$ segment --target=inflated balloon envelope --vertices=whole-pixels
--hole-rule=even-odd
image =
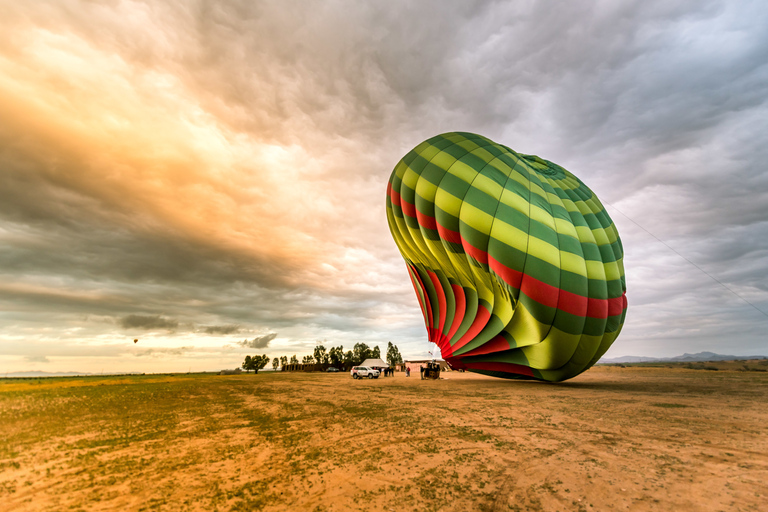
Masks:
[[[615,226],[596,196],[575,176],[556,164],[534,156],[521,154],[477,134],[456,132],[437,136],[418,145],[397,164],[389,180],[386,205],[389,228],[406,263],[423,313],[430,341],[437,344],[450,367],[506,378],[560,381],[576,376],[593,365],[606,351],[621,331],[627,308],[622,246]]]

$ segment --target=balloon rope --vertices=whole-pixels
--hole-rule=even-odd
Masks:
[[[627,219],[644,231],[659,242],[676,254],[699,270],[731,293],[751,306],[756,310],[768,318],[768,313],[759,308],[754,304],[722,282],[695,263],[686,257],[638,223],[613,205],[607,203],[603,203],[604,205],[609,206],[614,209]]]

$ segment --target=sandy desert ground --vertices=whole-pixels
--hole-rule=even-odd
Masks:
[[[490,511],[495,510],[596,511],[619,510],[752,511],[768,510],[768,373],[756,361],[687,367],[598,366],[569,382],[558,384],[501,380],[467,373],[446,373],[440,381],[420,381],[417,375],[354,381],[346,374],[172,375],[0,380],[0,502],[3,510],[257,510],[338,511],[349,510]]]

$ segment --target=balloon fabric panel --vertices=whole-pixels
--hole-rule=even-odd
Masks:
[[[554,163],[532,155],[523,155],[477,134],[456,132],[439,135],[419,144],[396,165],[388,182],[386,203],[387,219],[394,241],[403,256],[423,314],[429,340],[437,344],[450,367],[506,378],[560,381],[576,376],[594,364],[616,339],[624,323],[627,307],[622,246],[616,228],[597,197],[577,177]]]

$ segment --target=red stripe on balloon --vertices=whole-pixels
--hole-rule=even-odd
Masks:
[[[428,270],[427,272],[435,290],[438,301],[438,311],[439,317],[437,320],[437,327],[432,329],[429,339],[437,345],[441,349],[441,354],[450,352],[450,345],[448,337],[443,333],[446,328],[447,306],[447,299],[446,292],[435,272]]]
[[[561,289],[557,308],[580,317],[586,316],[588,309],[588,300],[586,297],[562,290]]]
[[[560,289],[559,288],[545,283],[534,278],[529,275],[525,275],[522,281],[520,291],[533,300],[547,307],[556,308]]]
[[[531,276],[509,268],[493,258],[489,256],[489,267],[507,283],[514,287],[519,288],[525,295],[539,303],[546,306],[560,309],[576,316],[585,316],[593,318],[603,319],[612,314],[620,314],[622,310],[626,308],[624,296],[608,299],[602,299],[590,298],[561,289],[543,282]]]
[[[495,273],[501,277],[504,282],[517,289],[520,289],[523,277],[523,273],[505,266],[497,260],[490,256],[488,257],[489,266]]]
[[[443,358],[452,370],[465,370],[466,366],[463,361],[459,358],[450,357],[450,355],[443,354]]]
[[[460,285],[452,284],[451,287],[452,288],[455,300],[455,312],[453,321],[446,336],[450,339],[452,338],[459,328],[464,316],[466,309],[466,297],[464,293],[464,289]]]
[[[404,214],[412,218],[416,218],[416,206],[406,201],[401,198],[401,202],[400,204]]]
[[[491,313],[484,305],[479,304],[476,316],[467,332],[453,345],[452,350],[454,352],[472,340],[487,324],[490,317]]]
[[[436,344],[440,349],[442,358],[447,356],[451,354],[451,350],[448,338],[439,330],[433,330],[433,337],[429,339]]]
[[[511,363],[491,362],[474,362],[470,363],[464,362],[465,367],[468,369],[495,371],[506,373],[516,374],[530,377],[534,377],[534,373],[532,369],[526,366]]]
[[[473,246],[465,239],[462,237],[460,237],[462,246],[467,254],[468,254],[472,257],[479,262],[483,264],[488,264],[488,257],[489,257],[487,252]]]
[[[592,318],[597,318],[602,319],[607,318],[608,314],[608,300],[602,299],[598,299],[588,298],[588,304],[587,311],[585,316]]]
[[[427,270],[427,273],[434,287],[438,302],[438,313],[439,317],[437,321],[437,327],[440,331],[440,336],[445,328],[445,320],[447,307],[445,293],[443,290],[441,282],[435,272]]]
[[[470,351],[464,353],[460,356],[463,357],[481,355],[508,350],[511,348],[509,342],[500,334],[499,334],[481,346]]]
[[[436,230],[437,226],[436,219],[433,217],[425,214],[417,210],[416,211],[416,215],[419,225],[427,229]]]
[[[417,219],[420,225],[433,229],[434,225],[442,239],[462,246],[466,253],[478,261],[486,264],[509,285],[521,290],[526,296],[539,303],[548,307],[557,308],[574,315],[600,319],[621,314],[628,305],[624,294],[620,297],[605,299],[590,298],[569,292],[543,282],[531,276],[510,268],[490,256],[487,252],[473,246],[457,232],[449,229],[436,222],[435,218],[417,211],[415,206],[404,200],[390,185],[388,189],[394,203],[398,201],[405,214]]]
[[[608,299],[608,316],[613,316],[620,315],[627,307],[627,302],[626,295],[621,295],[623,296],[619,297]]]
[[[387,192],[391,198],[393,205],[396,205],[402,208],[401,203],[402,202],[400,194],[392,188],[392,186],[391,182],[389,182]]]
[[[438,223],[436,223],[438,232],[441,238],[446,241],[459,245],[461,245],[461,237],[459,233],[455,231],[449,229],[445,227]]]

